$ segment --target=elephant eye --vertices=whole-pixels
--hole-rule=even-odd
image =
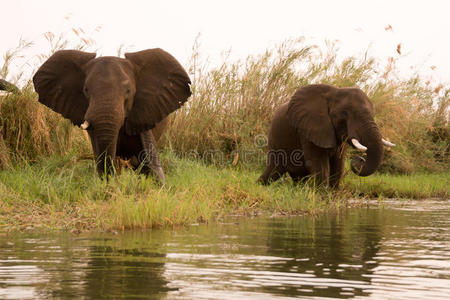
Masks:
[[[83,94],[84,92],[85,96],[88,96],[88,88],[86,87],[83,88]]]
[[[131,92],[131,90],[129,89],[128,90],[127,88],[126,93],[128,96]]]

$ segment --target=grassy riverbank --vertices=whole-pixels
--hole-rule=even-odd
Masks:
[[[90,230],[115,230],[189,224],[219,219],[230,214],[252,215],[259,214],[313,214],[345,205],[347,199],[358,199],[384,197],[409,198],[449,197],[447,184],[450,180],[450,127],[449,123],[450,89],[448,85],[430,82],[417,75],[404,79],[398,76],[396,64],[402,57],[381,61],[364,54],[353,57],[340,57],[334,44],[324,50],[300,39],[287,41],[259,55],[250,55],[244,60],[230,62],[225,58],[223,63],[211,68],[206,60],[202,60],[197,44],[193,47],[192,60],[185,66],[192,80],[192,96],[186,104],[170,116],[168,128],[158,146],[164,152],[163,159],[168,181],[162,189],[151,180],[126,170],[108,182],[98,179],[93,167],[91,147],[80,130],[59,115],[39,103],[30,80],[20,91],[0,97],[0,231],[41,228],[45,229]],[[398,145],[390,151],[386,151],[384,160],[376,174],[366,178],[359,178],[350,173],[346,176],[342,189],[337,192],[305,185],[294,187],[288,178],[268,187],[261,186],[255,183],[265,163],[267,133],[274,110],[291,96],[297,88],[310,83],[326,83],[342,87],[357,86],[365,91],[375,105],[375,119],[383,135]],[[1,77],[8,79],[8,66],[21,51],[6,52]],[[62,43],[55,50],[68,44]]]
[[[32,165],[22,165],[9,170],[0,172],[0,231],[36,229],[63,229],[75,232],[86,230],[116,230],[191,224],[201,222],[216,220],[228,215],[235,215],[312,214],[347,205],[347,199],[360,199],[377,197],[424,198],[450,196],[447,184],[450,180],[450,173],[423,175],[401,176],[380,174],[365,178],[358,178],[352,174],[347,176],[342,189],[336,192],[304,185],[294,187],[289,179],[282,180],[268,187],[254,183],[260,172],[246,169],[220,168],[186,159],[179,159],[172,154],[164,153],[163,158],[167,174],[167,184],[160,188],[152,179],[137,175],[130,170],[123,170],[121,175],[113,178],[108,182],[97,179],[92,160],[78,160],[76,156],[70,155],[48,159]]]

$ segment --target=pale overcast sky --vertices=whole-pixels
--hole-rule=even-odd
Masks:
[[[30,62],[37,54],[48,53],[49,45],[43,37],[44,32],[64,33],[76,40],[71,28],[81,28],[96,41],[95,47],[100,55],[115,55],[122,44],[129,51],[136,51],[159,46],[174,55],[182,64],[186,65],[196,36],[200,33],[201,53],[213,62],[220,61],[221,53],[231,49],[233,58],[243,58],[250,54],[261,54],[265,49],[290,38],[305,37],[307,43],[323,44],[325,40],[339,40],[340,55],[358,55],[369,49],[369,54],[379,58],[382,63],[390,56],[398,58],[397,46],[400,42],[402,53],[399,62],[404,77],[417,70],[426,77],[450,83],[450,1],[442,0],[415,1],[389,0],[342,0],[338,1],[328,0],[291,1],[285,0],[268,1],[238,0],[217,1],[213,0],[165,1],[112,0],[106,1],[85,0],[69,1],[37,0],[1,0],[0,25],[2,36],[0,42],[0,54],[4,54],[6,50],[16,47],[20,38],[36,43],[26,53],[26,57],[14,65],[13,72],[20,68],[27,72],[25,62]],[[390,25],[393,30],[385,30]],[[0,67],[3,62],[3,56],[0,60]]]

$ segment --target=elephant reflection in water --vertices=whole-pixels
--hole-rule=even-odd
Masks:
[[[165,265],[162,261],[166,258],[164,253],[151,252],[144,249],[122,249],[109,246],[95,246],[90,248],[90,253],[91,257],[89,261],[84,279],[87,283],[83,292],[91,298],[96,299],[105,299],[128,298],[132,295],[140,297],[155,297],[158,295],[162,296],[174,289],[168,287],[168,281],[164,278]]]
[[[125,54],[125,58],[113,57],[103,57],[95,58],[96,54],[73,50],[61,50],[52,55],[38,70],[32,79],[40,102],[67,118],[88,132],[97,164],[97,170],[100,176],[111,174],[113,170],[113,162],[116,157],[131,159],[135,163],[134,168],[142,167],[141,171],[147,174],[153,173],[160,182],[164,182],[165,176],[161,166],[156,148],[156,144],[167,123],[166,117],[185,103],[191,94],[189,77],[177,60],[168,53],[160,49],[151,49],[143,51]]]
[[[101,234],[98,238],[93,237],[83,238],[75,238],[71,236],[65,236],[60,239],[57,238],[55,243],[61,251],[47,255],[50,270],[45,270],[52,276],[51,280],[40,288],[39,293],[50,298],[63,299],[67,298],[106,299],[155,298],[162,297],[174,289],[169,287],[164,275],[166,254],[152,249],[156,249],[158,244],[164,240],[152,238],[153,233],[131,232],[112,238],[108,235]],[[35,250],[39,254],[45,254]]]
[[[298,284],[268,287],[267,292],[284,295],[342,298],[344,293],[353,294],[348,297],[361,296],[366,296],[370,294],[361,286],[370,286],[371,276],[378,265],[376,258],[381,246],[383,235],[384,220],[376,211],[365,210],[360,213],[349,215],[325,215],[317,217],[294,217],[291,222],[273,220],[283,225],[275,226],[266,226],[269,230],[267,234],[267,256],[291,258],[277,264],[270,265],[269,270],[275,272],[295,272],[301,274],[315,275],[312,277],[300,277]],[[344,289],[344,287],[352,287],[351,291]]]

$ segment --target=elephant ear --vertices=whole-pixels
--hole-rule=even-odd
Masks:
[[[134,102],[126,121],[125,127],[127,134],[134,135],[152,128],[169,114],[183,105],[191,94],[190,85],[191,81],[187,73],[176,59],[168,53],[161,49],[149,49],[143,51],[131,53],[126,53],[125,57],[132,62],[136,69],[136,92],[134,98]]]
[[[73,50],[60,50],[53,54],[38,70],[33,78],[35,89],[39,96],[39,101],[56,112],[69,119],[76,125],[80,125],[84,120],[84,116],[89,104],[88,99],[84,96],[83,89],[85,79],[85,75],[82,70],[82,66],[91,60],[95,58],[96,54]]]
[[[306,138],[317,146],[323,148],[332,148],[336,147],[336,140],[335,131],[328,112],[328,101],[326,96],[330,91],[331,87],[324,85],[311,85],[298,89],[290,100],[287,113],[290,125],[297,129],[298,133]]]

